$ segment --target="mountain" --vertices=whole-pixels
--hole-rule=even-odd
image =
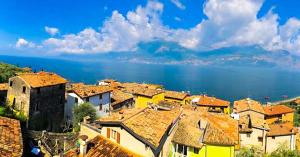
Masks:
[[[138,44],[136,51],[126,52],[112,52],[100,54],[86,54],[82,55],[66,54],[62,54],[60,57],[67,59],[83,61],[117,61],[138,63],[157,64],[183,64],[204,65],[227,66],[244,66],[267,67],[284,67],[288,66],[297,68],[299,66],[300,58],[286,51],[281,50],[277,51],[269,51],[264,49],[259,46],[229,47],[218,49],[206,51],[194,51],[183,47],[177,44],[178,43],[159,41],[155,41],[151,42],[143,43]]]

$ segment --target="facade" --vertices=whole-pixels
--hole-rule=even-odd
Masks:
[[[189,94],[183,92],[169,91],[165,90],[165,99],[164,99],[165,101],[174,102],[180,103],[182,105],[187,105],[189,104],[188,99]]]
[[[272,106],[270,105],[266,105],[268,106],[264,106],[265,118],[268,124],[279,123],[284,122],[288,122],[292,124],[293,124],[294,120],[294,110],[291,108],[287,106],[283,105],[276,105]]]
[[[53,73],[43,72],[37,73],[23,73],[9,79],[9,85],[7,95],[7,100],[14,111],[27,117],[27,125],[29,129],[40,130],[56,131],[60,131],[63,118],[64,114],[65,92],[66,80],[58,75]]]
[[[164,100],[164,92],[159,90],[149,89],[145,89],[145,90],[141,92],[141,91],[134,93],[134,94],[136,98],[135,103],[135,107],[138,108],[144,108],[148,107],[149,104],[158,104],[159,102]]]
[[[200,95],[198,98],[199,101],[195,104],[198,106],[202,108],[206,108],[208,111],[213,112],[219,112],[227,114],[231,113],[230,112],[230,102],[228,101],[223,100],[215,98],[216,97],[211,97],[204,95]]]
[[[266,152],[270,153],[271,152],[275,151],[276,149],[282,145],[284,145],[291,150],[295,150],[296,148],[296,135],[298,134],[298,130],[295,128],[294,128],[292,124],[287,122],[288,123],[274,124],[270,124],[270,132],[267,133],[266,148]]]
[[[0,85],[0,105],[5,105],[6,101],[7,92],[8,88],[8,84],[7,83],[3,83],[1,84]]]
[[[0,156],[15,157],[21,157],[23,153],[23,141],[22,137],[21,130],[20,122],[17,120],[4,117],[0,117]]]
[[[239,124],[240,142],[240,146],[242,147],[253,146],[257,146],[261,148],[263,150],[265,150],[266,139],[266,135],[269,130],[269,126],[267,125],[265,120],[264,117],[264,111],[262,105],[258,102],[249,98],[244,99],[240,100],[234,102],[234,104],[233,113],[239,115]]]
[[[181,110],[178,108],[173,108],[169,110],[164,110],[157,108],[156,109],[148,108],[140,109],[135,108],[131,109],[127,109],[116,112],[109,116],[101,118],[95,122],[97,124],[91,125],[85,125],[84,132],[82,130],[80,134],[90,133],[89,134],[96,136],[97,126],[102,126],[97,128],[100,129],[99,134],[112,142],[116,143],[129,150],[130,151],[142,156],[168,156],[170,151],[171,141],[173,137],[177,123],[181,114]],[[89,139],[95,138],[89,136]],[[85,130],[93,130],[88,132]]]
[[[237,145],[239,137],[238,132],[238,124],[236,120],[231,119],[228,115],[212,113],[202,113],[196,110],[184,110],[184,117],[180,120],[179,125],[172,140],[172,150],[169,156],[176,157],[182,156],[191,157],[213,157],[217,156],[228,157],[234,157],[235,151],[235,145]]]
[[[65,107],[65,119],[69,120],[73,118],[72,114],[72,110],[75,104],[79,105],[83,103],[88,102],[92,104],[96,111],[97,116],[105,116],[109,114],[110,110],[111,99],[111,95],[112,89],[107,86],[102,86],[104,85],[99,86],[89,85],[85,85],[81,83],[77,83],[79,84],[73,84],[67,94],[67,101]]]
[[[133,95],[128,93],[126,93],[120,90],[116,89],[114,89],[112,93],[111,102],[111,106],[112,110],[119,110],[123,108],[130,108],[134,107],[134,102]]]

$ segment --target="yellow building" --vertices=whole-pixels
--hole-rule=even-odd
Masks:
[[[287,106],[283,105],[275,105],[273,106],[269,105],[264,107],[265,117],[266,120],[268,124],[271,124],[281,122],[288,122],[292,124],[293,124],[294,118],[294,110],[291,108]]]
[[[189,103],[187,99],[189,95],[189,94],[183,92],[169,91],[165,90],[165,101],[172,102],[176,102],[181,104],[182,105],[188,105]]]
[[[200,97],[199,95],[199,101],[197,102],[197,106],[201,107],[202,108],[206,108],[209,110],[207,111],[214,112],[221,112],[227,114],[231,113],[230,112],[230,102],[228,101],[223,100],[215,98],[216,97],[210,97],[205,95],[201,95]]]
[[[172,141],[173,143],[171,147],[173,151],[168,155],[171,157],[179,156],[194,157],[216,157],[220,156],[225,157],[234,157],[235,149],[235,145],[237,145],[239,137],[238,132],[238,124],[236,120],[231,119],[228,115],[212,113],[202,113],[202,115],[199,111],[189,110],[184,110],[182,119],[180,120],[179,124]]]
[[[164,100],[164,92],[161,90],[149,89],[145,88],[142,88],[135,90],[133,94],[135,98],[135,107],[138,108],[145,108],[149,106],[151,104],[158,104],[159,102]]]

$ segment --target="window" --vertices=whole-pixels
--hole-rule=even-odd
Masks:
[[[250,138],[251,134],[249,133],[247,133],[247,137]]]
[[[272,139],[275,139],[275,136],[272,136]]]
[[[26,91],[26,87],[24,85],[22,91],[25,95]]]
[[[199,148],[194,148],[194,152],[195,154],[199,154]]]
[[[120,133],[119,133],[116,131],[112,129],[108,128],[107,129],[107,136],[108,138],[113,140],[117,142],[118,143],[120,143]]]
[[[101,104],[99,104],[99,111],[102,111],[103,107],[103,105]]]
[[[78,104],[78,99],[79,98],[75,97],[75,103]]]
[[[100,94],[99,97],[100,101],[102,98],[102,94]]]
[[[13,83],[13,81],[10,81],[10,87],[12,87]]]
[[[263,142],[263,137],[258,137],[258,141],[261,142]]]
[[[89,102],[89,97],[87,97],[86,100],[86,102]]]
[[[177,148],[176,152],[182,155],[187,155],[187,146],[182,145],[178,144],[177,143]]]
[[[116,140],[117,136],[117,132],[115,130],[111,130],[111,138]]]
[[[41,93],[41,89],[39,88],[37,88],[37,94],[40,94]]]

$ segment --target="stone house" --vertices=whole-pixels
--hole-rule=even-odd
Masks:
[[[56,74],[47,72],[40,72],[36,73],[22,73],[16,76],[9,79],[9,85],[7,93],[7,99],[12,108],[17,112],[24,114],[27,118],[27,128],[35,130],[46,130],[55,132],[60,131],[64,113],[65,92],[65,88],[67,80]]]
[[[86,85],[82,83],[78,83],[76,84],[72,84],[70,90],[68,90],[67,95],[67,101],[65,107],[65,119],[67,120],[71,120],[73,116],[72,114],[72,110],[75,104],[81,104],[87,102],[91,103],[95,109],[96,111],[97,116],[104,116],[108,115],[110,111],[111,99],[111,94],[112,90],[110,87],[102,85],[98,86],[92,85]]]
[[[296,136],[298,133],[298,129],[294,127],[293,126],[291,123],[285,122],[287,123],[275,124],[270,124],[270,130],[267,134],[266,145],[266,152],[269,153],[273,152],[274,151],[279,147],[282,145],[285,145],[288,149],[293,150],[297,149],[296,148]]]
[[[266,139],[266,135],[269,129],[269,127],[266,122],[264,118],[264,111],[262,105],[257,101],[247,98],[245,99],[239,100],[234,102],[233,113],[238,114],[239,116],[239,124],[240,142],[240,146],[243,147],[252,146],[250,145],[258,146],[262,149],[260,150],[265,150]]]
[[[219,112],[227,114],[231,113],[230,112],[230,103],[231,102],[227,101],[213,97],[212,97],[205,95],[200,95],[198,98],[198,102],[196,104],[198,107],[206,109],[211,112]]]
[[[294,109],[291,108],[285,105],[266,105],[268,106],[264,106],[265,118],[268,124],[278,123],[285,122],[289,122],[289,123],[293,124],[294,120]]]

